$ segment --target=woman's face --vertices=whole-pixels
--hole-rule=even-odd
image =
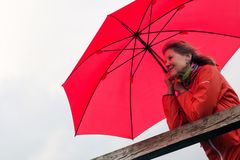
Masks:
[[[180,54],[172,49],[168,49],[164,54],[165,64],[168,70],[169,78],[173,78],[178,76],[179,74],[183,73],[184,69],[190,64],[191,56],[191,54],[183,55]]]

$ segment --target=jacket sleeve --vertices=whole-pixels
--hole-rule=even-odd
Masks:
[[[186,116],[179,104],[179,103],[175,95],[164,95],[162,100],[163,104],[163,107],[169,129],[171,130],[175,128],[179,127],[184,124],[188,122],[186,118]]]
[[[217,105],[218,100],[218,96],[220,92],[222,83],[222,79],[221,78],[220,73],[217,68],[218,67],[207,65],[200,68],[199,67],[199,72],[193,83],[193,85],[192,90],[187,91],[181,94],[177,97],[180,105],[183,109],[187,116],[190,121],[194,121],[201,118],[212,114]]]

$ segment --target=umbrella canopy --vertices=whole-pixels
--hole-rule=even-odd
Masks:
[[[83,55],[64,84],[63,85],[67,95],[71,108],[76,136],[77,134],[104,134],[129,138],[134,138],[153,125],[165,118],[163,112],[161,98],[166,90],[164,82],[164,72],[166,72],[162,58],[161,52],[163,44],[169,40],[174,39],[187,41],[197,48],[201,53],[206,54],[214,58],[221,69],[229,59],[240,46],[240,5],[239,0],[223,1],[213,0],[137,0],[109,15],[106,19]]]

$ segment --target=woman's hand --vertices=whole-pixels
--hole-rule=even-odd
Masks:
[[[174,82],[173,84],[173,78],[169,76],[171,75],[167,74],[166,74],[165,78],[165,82],[168,88],[168,90],[167,94],[174,94],[174,84],[173,86]]]
[[[186,91],[186,88],[181,84],[179,80],[175,80],[174,85],[173,86],[175,87],[173,87],[176,92],[178,92],[178,94],[180,94]]]
[[[179,94],[180,94],[186,91],[186,90],[182,84],[181,83],[179,79],[175,77],[175,78],[169,76],[169,74],[166,74],[165,82],[168,88],[168,94],[174,94],[175,92],[175,91]]]

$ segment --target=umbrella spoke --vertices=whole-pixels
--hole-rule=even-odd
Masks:
[[[132,72],[133,74],[132,70],[133,72],[132,68],[133,70],[133,65],[134,61],[135,53],[136,50],[133,50],[131,60],[131,67],[130,74],[131,80],[133,76]],[[137,39],[135,37],[134,45],[134,49],[136,47],[136,43]]]
[[[130,38],[133,38],[132,34],[131,36],[125,37],[119,40],[113,42],[105,46],[104,46],[98,50],[88,55],[83,61],[78,63],[77,65],[70,74],[67,79],[68,80],[71,75],[85,62],[95,54],[101,53],[103,49],[108,47],[114,44],[121,42]],[[129,40],[132,41],[132,40],[133,39]]]
[[[150,36],[151,26],[152,25],[149,25],[148,30],[148,34],[147,43],[149,43]],[[151,4],[150,15],[149,23],[151,23],[152,19],[152,8],[153,8]]]
[[[132,77],[134,77],[135,74],[141,63],[147,51],[148,50],[143,50],[145,51],[140,60],[134,72],[133,73]]]
[[[83,115],[80,120],[78,126],[76,130],[76,134],[80,126],[83,119],[89,104],[92,98],[100,83],[103,78],[107,76],[106,75],[108,71],[108,70],[114,63],[117,59],[122,53],[124,50],[122,50],[115,58],[112,62],[108,67],[97,83],[96,86],[91,95],[85,108]],[[125,48],[131,43],[134,38],[132,38],[125,46]]]
[[[134,34],[134,32],[131,28],[118,18],[112,15],[108,15],[110,16],[117,20],[121,25],[123,25],[124,28],[128,30],[131,34]]]
[[[157,34],[152,40],[150,43],[151,45],[155,40],[160,34],[169,23],[180,9],[178,7],[176,10],[170,18],[161,29]]]
[[[170,32],[168,33],[174,32],[178,32],[174,34],[170,36],[169,36],[166,38],[154,43],[155,44],[150,45],[153,46],[158,45],[158,44],[163,42],[167,40],[180,34],[195,33],[193,32],[198,33],[210,34],[214,35],[225,36],[235,38],[240,38],[240,36],[233,35],[221,33],[213,32],[209,31],[197,30],[165,30],[161,32]],[[154,32],[150,32],[150,34],[152,34],[160,32],[158,31],[152,31]],[[141,33],[144,34],[149,34],[149,33]]]
[[[121,42],[128,39],[133,37],[132,34],[131,36],[125,37],[121,39],[115,41],[111,43],[106,45],[94,52],[92,53],[95,54],[97,53],[100,52],[106,48],[110,46]]]
[[[145,48],[127,48],[123,49],[121,48],[119,49],[111,49],[107,50],[109,49],[103,50],[100,51],[103,52],[108,52],[117,51],[126,50],[124,51],[129,50],[141,50]]]
[[[209,31],[199,30],[165,30],[162,32],[179,32],[180,34],[182,33],[186,33],[190,32],[188,33],[193,32],[200,33],[211,34],[215,35],[224,36],[235,38],[240,38],[240,36],[233,35],[221,33]],[[152,33],[154,33],[153,31]]]
[[[145,29],[149,27],[149,25],[153,25],[155,23],[159,20],[161,19],[173,11],[178,9],[185,5],[186,4],[194,0],[189,0],[189,1],[182,4],[178,6],[167,12],[152,22],[145,27],[141,30],[138,32],[142,33]]]
[[[132,139],[134,137],[133,134],[133,120],[132,116],[133,118],[132,109],[132,77],[133,79],[132,75],[132,71],[133,67],[134,57],[133,59],[135,52],[135,50],[133,50],[132,55],[131,61],[132,59],[131,63],[130,76],[130,80],[129,78],[130,82],[130,88],[129,86],[130,91],[130,95],[129,93],[130,97],[129,96],[130,100],[129,98],[130,106],[130,114],[131,124],[130,122],[131,128],[131,133]],[[137,41],[136,37],[134,43],[134,49],[136,46],[136,39]]]
[[[131,36],[125,37],[119,40],[113,42],[104,46],[91,54],[85,59],[80,63],[79,64],[77,68],[75,70],[82,64],[86,61],[92,56],[95,54],[96,54],[103,51],[103,49],[115,44],[123,41],[133,37],[132,34]]]
[[[150,6],[152,6],[151,3],[152,5],[152,1],[151,1],[148,6],[144,13],[144,15],[143,15],[138,28],[137,32],[139,32],[140,29],[142,25],[144,19]],[[140,30],[140,32],[141,32],[141,31]]]
[[[138,32],[140,28],[147,13],[150,7],[149,23],[153,22],[152,21],[152,16],[153,4],[153,0],[152,0],[148,6],[146,10],[139,26],[138,30]],[[133,78],[140,65],[141,64],[144,57],[147,51],[145,48],[144,52],[145,51],[142,56],[135,69],[132,75],[131,74],[131,79]],[[145,44],[148,44],[150,39],[150,34],[147,34],[147,43]],[[148,29],[148,33],[152,32],[151,31],[151,25],[149,25]]]
[[[167,40],[178,35],[179,34],[181,33],[176,33],[168,37],[157,42],[151,45],[152,46],[154,46]]]
[[[108,74],[119,68],[131,60],[133,59],[131,58],[134,58],[141,54],[144,50],[144,49],[138,53],[129,59],[128,59],[116,67],[106,73]]]

